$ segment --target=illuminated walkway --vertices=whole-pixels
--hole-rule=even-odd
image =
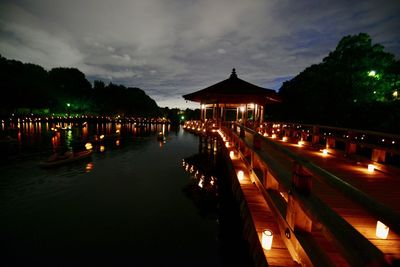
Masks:
[[[297,155],[311,162],[338,177],[363,192],[370,196],[377,201],[398,212],[400,211],[400,195],[398,191],[400,187],[400,178],[397,173],[387,173],[376,170],[372,171],[368,171],[367,165],[363,163],[354,161],[350,159],[330,154],[325,154],[320,150],[309,147],[276,140],[278,143]],[[321,182],[317,179],[313,179],[312,192],[341,216],[378,248],[388,257],[400,256],[400,236],[392,231],[390,231],[386,239],[381,239],[376,236],[377,219],[364,207],[347,198],[334,189]],[[266,143],[263,143],[261,150],[273,153],[274,149]],[[281,159],[280,164],[290,170],[292,163]]]
[[[368,170],[369,160],[358,162],[342,156],[340,152],[330,149],[329,153],[304,145],[298,145],[296,139],[290,140],[264,137],[259,133],[236,123],[230,123],[219,127],[215,124],[205,124],[198,121],[185,124],[185,128],[205,138],[219,138],[225,152],[233,170],[231,175],[238,185],[234,190],[239,192],[245,229],[248,240],[253,251],[253,258],[257,263],[261,250],[268,265],[273,266],[311,265],[318,266],[384,266],[397,263],[400,256],[399,218],[400,204],[400,196],[397,192],[400,184],[399,172],[394,168],[383,168],[381,164],[376,164],[380,169],[392,171]],[[267,228],[273,233],[273,243],[270,249],[265,248],[262,233]],[[252,225],[257,237],[249,229],[248,224]]]

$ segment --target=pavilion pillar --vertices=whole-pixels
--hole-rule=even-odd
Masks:
[[[217,125],[219,125],[220,118],[219,113],[219,105],[217,102],[216,107],[216,117]]]
[[[226,122],[226,117],[227,111],[226,104],[224,104],[223,115],[223,121]]]
[[[202,103],[200,103],[200,110],[201,112],[200,116],[201,114],[200,119],[202,121],[204,121],[204,111]]]
[[[248,104],[245,105],[244,118],[244,124],[245,126],[248,118]]]
[[[237,107],[236,110],[236,122],[238,122],[239,118],[239,107]]]
[[[215,116],[216,110],[215,104],[213,104],[213,112],[212,119],[215,120]]]
[[[260,124],[262,124],[264,119],[264,107],[262,106],[260,106],[260,110],[261,108],[260,113]]]

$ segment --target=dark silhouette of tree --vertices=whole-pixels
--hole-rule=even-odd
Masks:
[[[30,113],[34,109],[49,109],[55,113],[92,113],[112,115],[113,114],[143,116],[156,116],[160,115],[159,108],[154,100],[149,97],[144,91],[138,88],[128,88],[124,86],[111,83],[107,86],[103,81],[95,80],[93,88],[82,72],[75,68],[53,68],[48,72],[40,66],[32,64],[25,64],[19,61],[9,60],[0,55],[1,90],[0,113],[4,115],[15,112],[22,108]]]
[[[364,33],[353,36],[346,36],[341,39],[337,46],[321,63],[313,65],[307,68],[291,80],[284,82],[279,91],[283,103],[276,107],[272,107],[272,114],[275,119],[327,124],[350,127],[392,130],[399,123],[394,120],[400,116],[397,112],[399,103],[396,93],[400,85],[399,76],[399,61],[396,61],[394,55],[384,51],[384,47],[379,44],[372,44],[370,36]],[[382,109],[391,114],[390,116],[381,114]],[[390,123],[393,127],[387,128]],[[387,123],[388,119],[392,122]]]

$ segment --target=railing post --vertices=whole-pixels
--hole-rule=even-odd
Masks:
[[[317,126],[313,126],[312,144],[312,146],[315,146],[319,144],[320,137],[319,132],[319,127]]]
[[[240,137],[245,137],[245,131],[243,126],[240,126]]]
[[[346,142],[346,146],[345,151],[346,155],[351,155],[356,153],[357,148],[357,144],[353,142],[352,143],[352,138],[353,140],[355,134],[354,133],[349,131],[348,134],[348,141]]]
[[[259,134],[257,133],[256,132],[253,136],[253,145],[254,149],[259,150],[261,149],[261,144],[262,140]]]
[[[375,148],[374,150],[373,148],[371,159],[372,161],[380,163],[384,163],[386,159],[386,151],[384,150]]]
[[[312,177],[303,167],[303,166],[296,161],[295,160],[293,164],[292,175],[292,184],[295,190],[301,194],[304,195],[308,195],[311,193],[312,185]]]
[[[326,148],[335,148],[335,138],[333,137],[327,137],[326,140]]]

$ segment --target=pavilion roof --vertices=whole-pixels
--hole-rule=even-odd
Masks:
[[[183,98],[187,100],[204,103],[228,103],[232,104],[253,103],[264,105],[268,103],[280,102],[280,99],[275,90],[263,88],[238,78],[234,68],[229,78],[206,88],[189,94],[183,95]]]

